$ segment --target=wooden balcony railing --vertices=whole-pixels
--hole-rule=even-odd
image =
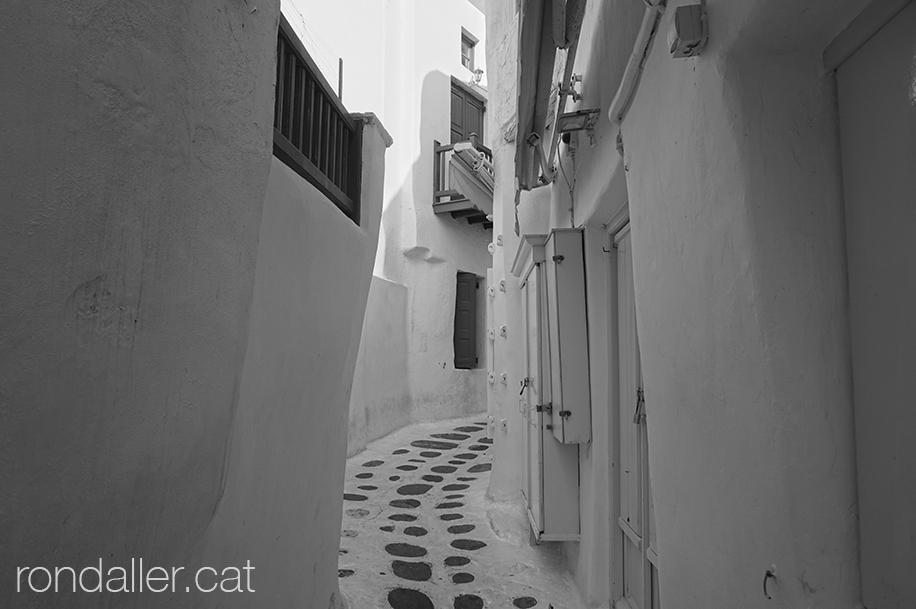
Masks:
[[[450,213],[453,217],[466,219],[470,224],[483,223],[485,228],[492,228],[492,222],[486,216],[492,213],[492,200],[495,177],[492,151],[477,141],[475,136],[471,141],[445,145],[441,145],[438,141],[434,141],[434,164],[433,205],[435,213]],[[465,181],[466,187],[457,187],[454,171],[464,172],[473,182]]]
[[[355,222],[359,225],[360,197],[362,123],[352,118],[323,76],[286,19],[282,14],[278,35],[275,109],[274,122],[274,155],[320,190]]]

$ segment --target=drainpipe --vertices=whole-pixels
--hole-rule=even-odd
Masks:
[[[619,127],[628,109],[631,100],[635,92],[661,18],[664,12],[667,0],[644,0],[646,7],[641,26],[630,57],[616,94],[608,110],[608,117],[611,122]]]

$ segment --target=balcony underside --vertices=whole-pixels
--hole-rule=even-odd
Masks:
[[[433,209],[436,214],[450,213],[454,218],[464,218],[471,224],[483,224],[484,228],[492,228],[492,221],[486,217],[493,213],[493,192],[492,177],[478,166],[475,170],[474,162],[475,158],[473,149],[468,150],[457,147],[448,160],[447,190],[436,191]]]

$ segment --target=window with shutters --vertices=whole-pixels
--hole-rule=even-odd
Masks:
[[[465,85],[453,77],[451,87],[450,130],[452,144],[471,140],[472,134],[477,136],[483,142],[485,102]]]
[[[478,363],[477,350],[477,294],[478,278],[474,273],[458,272],[456,287],[456,300],[454,324],[454,368],[459,369],[471,369],[476,368]]]
[[[473,72],[475,68],[475,62],[474,58],[477,41],[469,32],[462,27],[461,46],[461,62],[464,67]]]

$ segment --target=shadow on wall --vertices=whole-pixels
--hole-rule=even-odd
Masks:
[[[450,143],[451,81],[447,74],[433,70],[423,80],[419,108],[409,125],[410,133],[396,133],[392,153],[414,159],[406,179],[385,207],[382,218],[379,259],[384,278],[373,277],[350,404],[349,455],[364,449],[366,443],[413,422],[458,416],[483,411],[486,406],[486,374],[483,356],[478,370],[455,370],[454,365],[453,338],[456,280],[458,270],[484,277],[491,261],[487,248],[492,233],[481,226],[433,213],[433,140]],[[485,354],[482,344],[478,355]]]

